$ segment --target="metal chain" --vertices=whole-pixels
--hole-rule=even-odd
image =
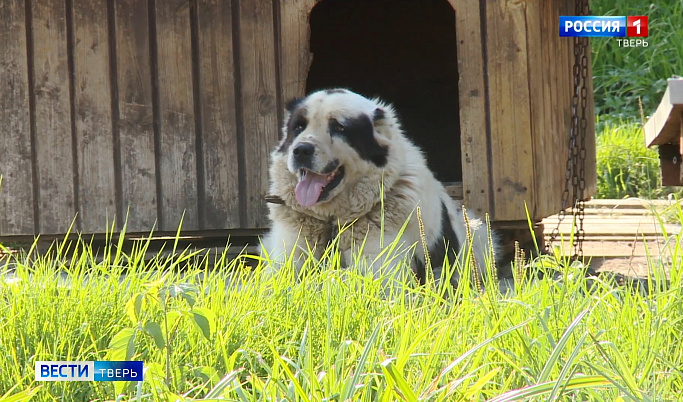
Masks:
[[[574,44],[573,89],[570,128],[565,175],[565,186],[562,197],[562,207],[559,212],[557,226],[553,229],[546,245],[546,252],[548,252],[559,235],[559,228],[569,211],[573,219],[574,235],[574,241],[573,246],[574,250],[573,259],[583,259],[583,242],[585,238],[584,221],[585,214],[586,180],[585,164],[586,156],[586,137],[588,124],[586,111],[588,106],[588,90],[587,86],[588,72],[588,37],[575,37]],[[590,15],[588,0],[576,0],[575,15]],[[570,186],[572,190],[572,196],[570,205]]]

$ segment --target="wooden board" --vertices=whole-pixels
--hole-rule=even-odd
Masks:
[[[558,152],[558,148],[553,148],[554,135],[546,125],[547,120],[545,106],[550,104],[550,99],[546,100],[544,90],[548,80],[549,70],[553,60],[544,57],[543,46],[543,40],[549,41],[548,35],[544,36],[552,26],[552,21],[543,21],[542,14],[543,2],[526,2],[527,38],[527,57],[529,90],[531,135],[533,143],[533,173],[536,179],[537,190],[534,194],[535,198],[529,207],[531,216],[537,218],[539,211],[547,209],[546,204],[552,202],[555,194],[554,184],[559,180],[551,172],[556,163],[551,165],[552,157]]]
[[[276,144],[278,137],[277,82],[275,50],[274,15],[272,2],[253,0],[241,0],[239,4],[239,35],[241,106],[241,114],[243,142],[243,150],[245,171],[241,173],[245,178],[244,195],[242,200],[246,206],[246,219],[242,223],[243,228],[262,228],[268,226],[267,209],[264,199],[269,183],[267,167],[270,153]]]
[[[155,2],[156,38],[157,45],[156,62],[157,70],[159,131],[158,150],[160,182],[161,186],[159,200],[161,207],[160,230],[176,230],[182,219],[182,229],[193,230],[198,229],[198,202],[195,117],[192,70],[191,33],[190,24],[190,3],[186,0],[164,0]]]
[[[683,124],[683,78],[669,79],[667,88],[655,112],[650,118],[644,126],[645,138],[645,144],[648,148],[653,145],[660,145],[670,143],[679,143],[682,131],[681,124]]]
[[[679,224],[665,222],[668,212],[679,208],[675,203],[667,200],[651,200],[627,199],[625,200],[592,200],[586,203],[584,224],[585,238],[583,249],[586,256],[617,256],[646,255],[647,251],[653,255],[660,255],[665,248],[675,246],[675,240],[669,236],[678,236],[683,227]],[[565,251],[571,254],[573,250],[569,247],[569,240],[574,228],[572,224],[572,216],[568,214],[559,226],[560,236],[556,239],[555,246],[561,245]],[[553,215],[543,220],[545,238],[549,239],[550,235],[556,227],[559,219],[558,215]]]
[[[527,2],[528,36],[528,48],[529,84],[531,100],[532,132],[534,144],[534,170],[537,188],[532,216],[537,219],[556,213],[561,207],[566,165],[568,132],[564,129],[562,105],[567,105],[566,94],[561,90],[567,77],[564,77],[562,82],[558,82],[565,61],[562,57],[563,53],[558,52],[560,40],[568,40],[551,34],[558,31],[559,17],[560,11],[558,6],[559,0],[547,2]]]
[[[35,145],[38,193],[39,226],[39,233],[64,233],[68,230],[77,211],[73,146],[71,119],[71,110],[69,62],[67,50],[67,33],[65,4],[61,1],[31,1],[32,22],[33,64],[32,79],[35,95],[35,126],[36,140]]]
[[[654,240],[644,241],[642,239],[634,240],[629,241],[593,240],[586,240],[583,245],[583,252],[585,257],[591,257],[595,258],[602,257],[612,257],[651,256],[656,257],[661,255],[665,256],[674,251],[675,246]],[[564,255],[568,257],[573,255],[574,251],[568,240],[564,242],[558,241],[556,247],[561,247]]]
[[[281,91],[284,102],[296,97],[303,96],[305,92],[306,79],[312,60],[309,43],[310,37],[310,27],[309,20],[311,11],[317,0],[293,0],[280,2],[280,39],[279,43],[281,64]]]
[[[197,20],[198,34],[197,42],[198,48],[199,99],[201,107],[201,119],[204,198],[202,203],[203,215],[202,228],[209,229],[238,228],[240,224],[238,147],[237,134],[234,61],[233,56],[232,18],[231,1],[200,0],[198,4]]]
[[[592,75],[592,54],[591,50],[590,39],[588,39],[588,47],[586,51],[588,68],[586,85],[587,89],[587,98],[586,119],[587,123],[586,132],[586,142],[585,146],[586,150],[584,169],[585,167],[585,178],[586,184],[585,197],[588,199],[597,193],[597,153],[595,123],[594,90]]]
[[[0,99],[0,141],[2,148],[3,167],[0,173],[2,180],[0,187],[0,235],[9,235],[30,233],[34,232],[34,209],[30,119],[29,92],[26,31],[25,5],[23,0],[9,0],[0,3],[0,41],[0,88],[2,88]]]
[[[501,2],[486,2],[487,42],[486,46],[489,90],[489,108],[491,127],[491,168],[494,200],[493,219],[498,221],[523,219],[526,215],[525,204],[533,208],[536,187],[533,166],[533,154],[528,77],[526,31],[527,27],[524,2]]]
[[[79,0],[73,2],[74,62],[74,105],[76,112],[74,118],[76,145],[76,157],[78,168],[78,206],[81,229],[86,232],[96,232],[117,220],[114,175],[114,148],[112,130],[112,107],[110,73],[107,0]]]
[[[152,86],[150,59],[148,0],[117,0],[115,19],[118,113],[117,120],[118,146],[120,150],[120,167],[121,216],[127,219],[127,230],[148,232],[153,228],[157,220],[157,194],[153,121]]]
[[[460,122],[462,173],[464,204],[473,209],[481,216],[487,212],[492,212],[491,177],[491,162],[488,158],[489,139],[489,129],[486,115],[489,110],[486,97],[487,93],[484,78],[486,73],[485,69],[482,38],[480,5],[478,0],[457,1],[451,0],[451,4],[456,11],[456,32],[458,40],[457,50],[458,54]]]

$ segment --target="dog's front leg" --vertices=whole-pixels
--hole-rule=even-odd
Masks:
[[[341,235],[340,244],[343,251],[342,256],[348,269],[354,269],[365,275],[371,274],[375,280],[381,280],[386,294],[396,284],[404,285],[408,281],[408,277],[412,275],[409,263],[413,251],[411,239],[399,238],[395,235],[390,235],[386,233],[397,233],[399,229],[385,228],[383,235],[382,228],[369,218],[361,218],[354,225]]]
[[[302,269],[307,261],[321,258],[329,237],[329,227],[322,222],[302,214],[288,212],[290,213],[279,216],[274,222],[271,230],[263,240],[264,251],[263,256],[268,256],[266,271],[271,273],[277,270],[290,263],[294,268],[297,278],[300,274]]]

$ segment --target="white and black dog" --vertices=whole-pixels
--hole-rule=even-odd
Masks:
[[[339,248],[346,265],[353,265],[352,255],[366,258],[366,266],[378,278],[381,269],[410,266],[422,284],[426,280],[424,244],[425,242],[436,280],[440,279],[443,262],[446,258],[452,263],[469,246],[462,206],[451,198],[429,169],[421,150],[405,136],[393,108],[378,99],[371,100],[345,89],[333,89],[316,92],[287,104],[282,139],[271,155],[270,176],[270,195],[279,202],[269,204],[272,229],[263,240],[263,247],[275,265],[293,255],[296,260],[312,249],[318,258],[339,227],[351,226],[339,235]],[[497,252],[497,242],[493,236],[493,250],[489,245],[486,226],[468,211],[472,243],[472,254],[481,269]],[[399,259],[382,253],[383,247],[395,241],[405,224],[397,252],[410,253],[410,265],[396,263]],[[422,236],[416,210],[419,205],[423,224]],[[457,284],[457,273],[450,281]]]

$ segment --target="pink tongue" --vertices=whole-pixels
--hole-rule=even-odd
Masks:
[[[327,183],[327,176],[314,173],[309,171],[306,175],[304,179],[297,184],[295,190],[295,195],[297,200],[302,206],[309,207],[313,205],[317,202],[324,187]]]

